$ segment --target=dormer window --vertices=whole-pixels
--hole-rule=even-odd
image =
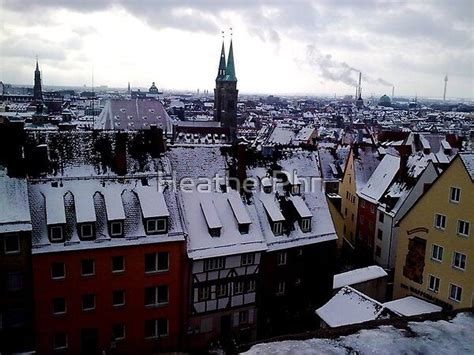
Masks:
[[[166,233],[167,231],[167,220],[164,218],[159,218],[155,219],[148,219],[146,222],[146,230],[147,234],[157,234]]]
[[[272,224],[274,225],[273,226],[272,230],[275,236],[281,235],[282,233],[282,222],[276,222]]]
[[[249,230],[250,224],[239,224],[238,227],[240,233],[243,234],[248,234],[249,232]]]
[[[222,228],[209,228],[209,233],[211,236],[212,237],[220,237],[221,229]]]
[[[311,230],[311,218],[302,218],[300,223],[300,227],[303,232],[307,232]]]
[[[264,186],[263,188],[263,192],[266,193],[271,193],[272,191],[272,190],[271,186]]]
[[[88,240],[93,239],[94,237],[94,231],[93,224],[89,223],[85,223],[87,224],[81,224],[80,227],[80,235],[81,239]]]
[[[300,191],[301,185],[297,184],[291,186],[291,194],[295,195],[299,195],[300,193]]]
[[[122,237],[123,235],[123,223],[120,221],[114,221],[110,223],[110,235],[113,237]]]
[[[53,242],[62,242],[64,238],[63,233],[63,226],[54,226],[50,227],[50,241]]]

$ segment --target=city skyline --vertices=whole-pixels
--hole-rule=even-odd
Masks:
[[[95,84],[124,88],[130,80],[132,87],[148,87],[153,80],[164,90],[212,90],[221,40],[221,31],[226,30],[225,45],[228,50],[230,35],[229,26],[234,28],[233,34],[240,90],[245,93],[332,95],[354,94],[358,73],[362,72],[363,96],[389,94],[395,85],[395,95],[409,96],[442,97],[446,72],[449,77],[447,97],[474,98],[472,60],[472,25],[470,19],[473,9],[471,2],[456,2],[455,6],[437,2],[393,3],[366,1],[354,6],[347,2],[300,2],[289,4],[279,1],[243,2],[216,5],[209,2],[165,2],[158,6],[149,0],[141,3],[101,2],[90,2],[75,4],[55,0],[39,4],[5,1],[2,5],[2,20],[4,25],[1,31],[2,54],[1,79],[5,83],[26,84],[31,82],[31,70],[37,53],[39,57],[44,85],[73,86],[90,86],[93,73]]]

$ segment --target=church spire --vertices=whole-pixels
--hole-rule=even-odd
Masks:
[[[217,80],[222,80],[224,77],[226,73],[226,61],[225,56],[224,37],[224,33],[222,30],[222,38],[223,36],[222,47],[220,57],[218,72],[216,79]]]
[[[34,88],[33,93],[35,102],[36,101],[41,101],[42,99],[42,90],[41,77],[41,73],[39,69],[38,58],[36,55],[36,68],[34,74]]]
[[[226,71],[225,81],[231,81],[236,82],[237,80],[235,73],[235,68],[233,52],[233,48],[232,37],[231,37],[229,53],[227,62]]]

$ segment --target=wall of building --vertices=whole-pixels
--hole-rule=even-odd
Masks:
[[[358,199],[356,192],[355,172],[353,151],[351,151],[347,160],[344,175],[341,183],[339,186],[339,194],[342,198],[341,207],[341,213],[344,218],[343,233],[346,240],[354,247],[356,239],[357,227]]]
[[[460,159],[456,158],[448,169],[438,178],[427,192],[407,214],[400,224],[398,241],[394,296],[398,298],[411,294],[427,299],[445,306],[450,306],[454,308],[472,307],[474,294],[474,270],[473,265],[474,251],[472,202],[474,198],[474,192],[473,183],[466,171]],[[404,267],[406,267],[409,240],[417,237],[426,243],[424,263],[418,264],[422,277],[421,283],[410,280],[404,273]],[[452,266],[454,250],[467,255],[466,267],[464,271],[457,269]],[[462,298],[459,303],[449,298],[449,287],[451,283],[462,287]],[[458,220],[470,221],[470,234],[467,238],[457,234],[457,228]],[[451,185],[461,188],[461,197],[459,203],[453,203],[449,201],[449,193]],[[446,215],[446,226],[445,230],[434,229],[434,219],[436,213]],[[431,259],[433,245],[443,246],[443,258],[441,262]],[[435,292],[429,290],[429,275],[437,276],[440,280],[439,291]]]
[[[125,324],[125,339],[117,341],[115,351],[145,352],[180,348],[180,335],[183,323],[182,304],[182,295],[185,291],[182,280],[184,259],[183,242],[174,242],[109,248],[93,249],[56,253],[33,254],[34,288],[43,292],[35,292],[37,341],[39,353],[51,353],[54,333],[65,331],[68,335],[68,350],[73,353],[79,353],[81,349],[81,329],[96,328],[98,332],[97,346],[99,351],[110,351],[112,336],[112,325],[121,323]],[[169,252],[169,270],[150,274],[145,272],[145,253]],[[145,287],[168,285],[168,305],[156,307],[145,306]],[[168,318],[168,335],[157,339],[145,339],[145,320],[162,318]],[[68,311],[62,315],[52,315],[52,300],[57,297],[65,297]],[[62,280],[53,280],[51,276],[51,265],[55,262],[64,262],[66,269],[66,277]],[[81,304],[82,295],[92,293],[96,295],[96,309],[91,311],[83,311]],[[81,263],[83,259],[95,259],[95,276],[81,276]],[[112,273],[112,256],[125,256],[125,271],[121,273]],[[125,290],[125,306],[117,307],[112,306],[112,294],[114,290]]]

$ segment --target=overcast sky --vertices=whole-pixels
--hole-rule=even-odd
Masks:
[[[234,49],[238,86],[240,93],[353,94],[359,70],[363,76],[363,95],[391,93],[393,83],[396,95],[442,97],[444,77],[448,73],[448,97],[474,97],[474,53],[473,38],[474,0],[432,1],[374,1],[370,0],[282,1],[245,0],[236,2],[203,0],[171,1],[131,0],[127,1],[57,0],[0,0],[0,80],[7,83],[32,85],[35,55],[39,56],[44,85],[90,85],[93,71],[95,84],[126,88],[128,80],[132,87],[149,87],[154,80],[159,88],[184,90],[213,89],[221,46],[221,29],[226,31],[226,50],[229,42],[229,28],[233,27]]]

